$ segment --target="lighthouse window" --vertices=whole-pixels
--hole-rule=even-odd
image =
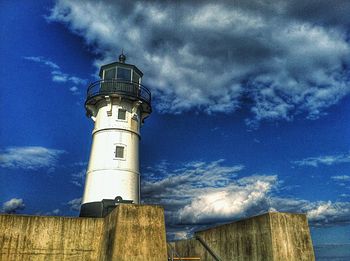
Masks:
[[[122,68],[118,68],[117,73],[117,78],[120,79],[124,80],[131,81],[131,70],[129,69]]]
[[[115,157],[118,158],[124,158],[124,147],[120,146],[116,146]]]
[[[118,119],[123,120],[127,119],[126,118],[126,110],[124,109],[119,109],[118,112]]]
[[[113,79],[115,78],[116,68],[110,68],[112,69],[107,69],[105,70],[104,79],[107,80]]]

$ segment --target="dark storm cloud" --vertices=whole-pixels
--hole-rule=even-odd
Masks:
[[[115,60],[121,49],[125,50],[129,62],[137,64],[145,73],[145,83],[151,88],[156,100],[155,105],[159,112],[178,113],[193,109],[208,113],[219,112],[231,112],[248,105],[243,102],[248,97],[251,116],[246,122],[253,125],[262,120],[274,120],[279,119],[292,120],[295,115],[302,114],[311,119],[315,119],[326,113],[328,107],[337,103],[350,92],[349,79],[350,49],[348,32],[350,4],[345,1],[256,1],[136,1],[68,1],[62,0],[57,2],[47,20],[63,22],[74,32],[82,36],[103,57],[95,62],[97,66]]]
[[[324,1],[314,0],[306,1],[298,0],[293,2],[293,4],[288,7],[287,11],[288,15],[297,19],[301,19],[309,22],[322,24],[326,26],[333,26],[348,27],[350,24],[350,18],[348,14],[350,7],[350,2],[342,0],[330,1]]]

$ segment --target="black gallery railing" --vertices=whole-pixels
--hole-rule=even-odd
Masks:
[[[117,94],[130,97],[139,99],[150,104],[151,104],[151,92],[144,86],[138,83],[119,79],[112,79],[110,80],[103,80],[97,81],[89,85],[87,92],[87,100],[96,96],[100,95]]]

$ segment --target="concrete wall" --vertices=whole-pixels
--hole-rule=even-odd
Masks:
[[[101,244],[103,224],[104,225],[103,219],[97,219],[57,217],[28,216],[8,215],[0,215],[0,260],[83,260],[97,260]]]
[[[137,205],[120,205],[105,218],[80,218],[4,215],[0,215],[0,261],[5,260],[33,260],[82,261],[97,260],[105,261],[109,260],[128,261],[163,261],[167,260],[167,254],[163,208],[158,206]],[[195,233],[202,238],[206,243],[223,261],[240,260],[315,260],[313,249],[306,216],[301,214],[275,213],[261,215]],[[214,260],[209,253],[196,239],[178,241],[173,244],[176,250],[182,257],[200,256],[202,261],[209,261]]]
[[[63,261],[116,260],[120,261],[129,260],[150,260],[148,261],[166,260],[166,246],[164,216],[163,209],[158,206],[136,205],[119,205],[112,213],[105,218],[78,218],[8,215],[0,215],[0,260],[22,260],[52,260]]]
[[[141,261],[145,260],[154,261],[160,260],[162,261],[167,260],[167,253],[165,227],[163,210],[162,207],[142,205],[128,205],[128,207],[118,208],[106,217],[106,224],[104,228],[104,237],[100,260]],[[112,221],[116,219],[116,223]]]
[[[302,214],[274,213],[270,213],[270,222],[272,230],[272,243],[274,251],[275,260],[291,260],[296,261],[303,260],[307,261],[311,260],[315,260],[314,252],[311,238],[308,224],[306,215]]]
[[[315,260],[309,229],[307,222],[306,216],[301,214],[273,213],[268,213],[263,215],[258,216],[232,223],[219,226],[206,230],[198,232],[194,235],[200,236],[213,251],[222,261],[241,260],[306,260],[310,261]],[[202,261],[208,261],[215,260],[197,239],[191,239],[189,240],[183,240],[174,242],[175,251],[183,257],[190,256],[200,256]]]

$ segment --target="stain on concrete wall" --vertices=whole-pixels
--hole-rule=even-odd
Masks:
[[[0,215],[0,260],[55,260],[59,261],[72,260],[97,260],[100,248],[103,224],[103,219],[88,219],[60,217],[26,216],[8,215]]]

